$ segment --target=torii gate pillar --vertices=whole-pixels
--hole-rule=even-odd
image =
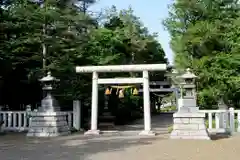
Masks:
[[[100,133],[100,132],[97,127],[98,111],[98,84],[130,84],[143,83],[144,99],[144,130],[139,133],[139,135],[155,135],[155,134],[151,129],[151,122],[150,103],[149,82],[149,71],[165,71],[167,68],[166,64],[144,64],[142,65],[120,65],[98,66],[92,66],[76,67],[76,72],[79,73],[92,73],[92,94],[91,115],[91,128],[84,134],[88,134],[95,135]],[[98,73],[100,73],[101,72],[105,72],[103,73],[110,72],[142,72],[144,75],[140,78],[132,78],[134,77],[126,78],[98,78]]]

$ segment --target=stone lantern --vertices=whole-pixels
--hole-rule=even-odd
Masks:
[[[173,126],[173,130],[170,136],[171,139],[201,139],[210,140],[210,139],[205,123],[205,113],[203,113],[199,112],[196,101],[195,80],[197,76],[190,72],[190,69],[187,69],[185,74],[179,77],[183,80],[183,81],[182,85],[185,92],[183,96],[183,102],[182,107],[177,111],[179,112],[174,113],[173,118],[174,125]]]
[[[53,97],[52,92],[51,94],[53,88],[52,85],[55,81],[59,81],[59,80],[52,76],[50,72],[48,72],[47,76],[39,80],[44,84],[43,90],[46,91],[46,96],[41,102],[41,106],[37,112],[31,112],[30,114],[31,120],[27,136],[34,137],[54,137],[63,135],[67,135],[71,132],[70,131],[67,120],[67,115],[69,115],[65,112],[61,112],[58,104],[56,99]]]
[[[188,68],[184,74],[179,77],[180,78],[181,78],[183,82],[181,83],[182,89],[183,89],[185,93],[184,92],[182,99],[183,97],[183,107],[180,108],[180,111],[183,112],[197,112],[198,110],[197,104],[196,101],[196,90],[195,79],[198,77],[193,73],[191,72],[189,68]]]
[[[41,82],[45,85],[43,87],[43,91],[47,92],[46,93],[46,97],[41,101],[41,108],[40,106],[39,111],[43,112],[47,112],[60,111],[60,108],[57,101],[52,94],[53,87],[51,86],[55,83],[54,82],[60,81],[61,80],[57,79],[51,75],[51,72],[49,72],[48,71],[47,76],[46,76],[39,80]]]

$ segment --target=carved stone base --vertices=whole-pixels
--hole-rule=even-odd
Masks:
[[[157,134],[155,132],[151,131],[146,131],[144,130],[140,132],[139,135],[142,136],[155,136]]]
[[[203,113],[180,113],[178,112],[173,115],[174,124],[173,126],[173,130],[170,136],[171,139],[199,139],[210,140],[210,139],[205,123],[205,114]]]
[[[70,130],[67,121],[67,113],[63,112],[37,112],[31,114],[30,127],[28,131],[27,136],[32,137],[53,137],[66,135],[70,134]]]
[[[88,130],[88,131],[83,134],[85,135],[99,135],[100,134],[100,130]]]

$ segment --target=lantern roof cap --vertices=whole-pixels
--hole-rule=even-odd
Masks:
[[[39,80],[39,81],[44,82],[57,81],[59,81],[59,79],[57,79],[51,75],[51,74],[50,70],[47,74],[48,75],[44,77]]]
[[[187,68],[186,71],[187,72],[180,76],[182,79],[194,79],[198,77],[193,73],[191,72],[190,68]]]

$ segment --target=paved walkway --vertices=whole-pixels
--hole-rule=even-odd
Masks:
[[[164,133],[154,137],[142,137],[134,135],[124,136],[116,136],[118,135],[111,136],[103,135],[95,137],[85,136],[79,134],[63,137],[59,137],[50,139],[26,138],[24,134],[9,134],[0,136],[0,159],[3,160],[109,160],[107,159],[122,160],[124,159],[129,160],[214,160],[239,159],[240,153],[240,136],[235,136],[231,138],[212,141],[181,140],[172,140],[168,139],[168,135]],[[168,122],[162,122],[162,125],[157,125],[159,130],[162,131],[161,126],[167,126]]]

